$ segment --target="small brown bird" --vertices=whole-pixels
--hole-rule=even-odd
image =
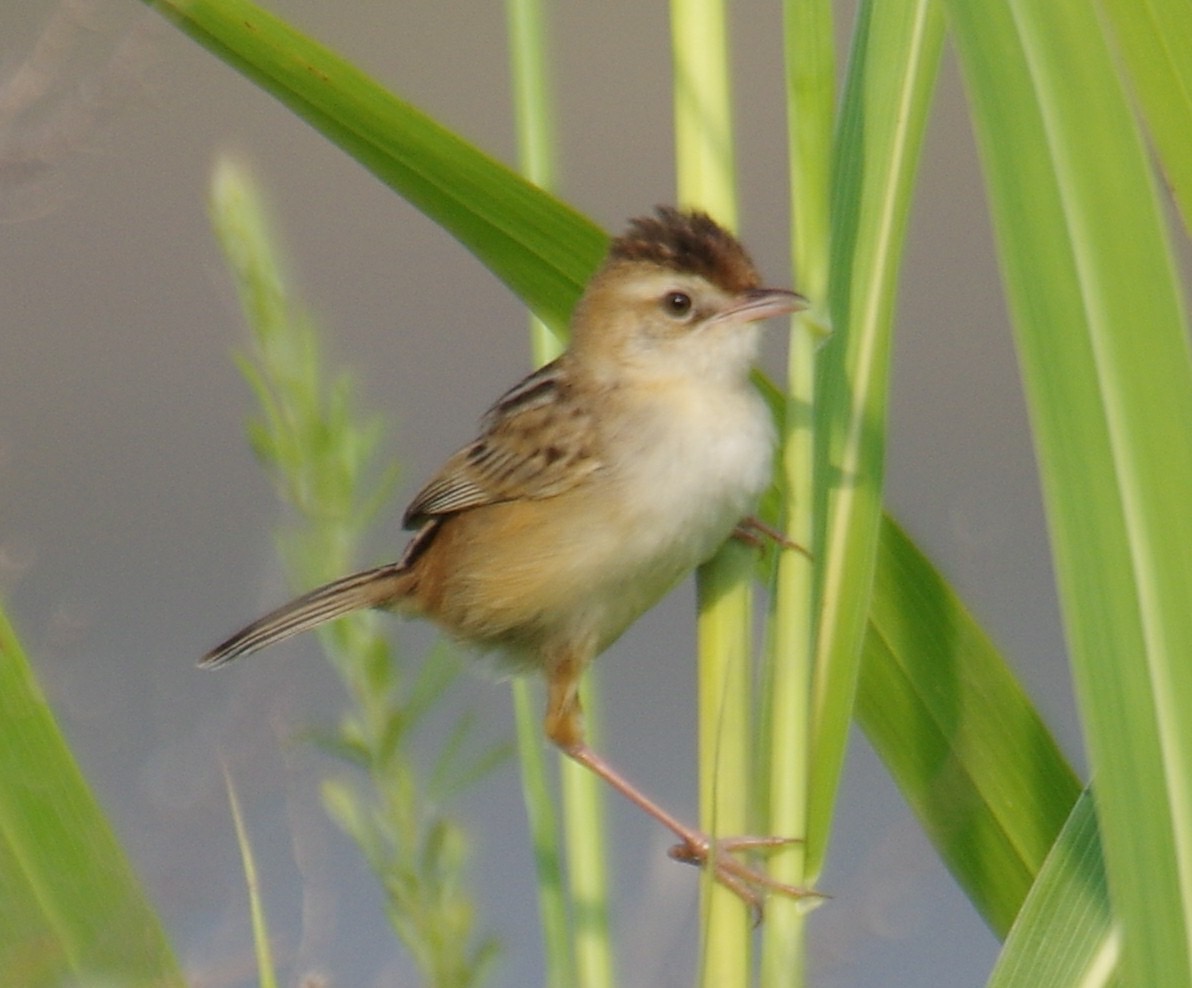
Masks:
[[[803,309],[807,302],[794,292],[763,287],[742,244],[705,214],[660,207],[656,216],[635,219],[612,246],[573,312],[569,349],[503,395],[484,417],[479,436],[453,456],[413,500],[402,521],[415,532],[399,561],[340,579],[303,595],[241,630],[202,659],[201,666],[215,667],[354,611],[376,607],[431,620],[456,639],[497,654],[520,670],[539,670],[549,683],[545,733],[564,753],[592,770],[679,837],[673,857],[712,866],[717,878],[757,909],[761,890],[803,895],[732,856],[732,850],[784,841],[746,838],[716,841],[673,818],[623,778],[585,743],[577,685],[586,666],[695,567],[709,559],[749,516],[771,475],[774,435],[770,414],[748,379],[762,320]]]

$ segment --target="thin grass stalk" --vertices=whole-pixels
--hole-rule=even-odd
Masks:
[[[780,553],[772,604],[769,651],[765,673],[765,764],[769,766],[765,804],[768,833],[804,838],[807,832],[812,668],[815,654],[814,535],[815,446],[814,441],[815,355],[827,321],[831,140],[834,123],[835,56],[831,4],[825,0],[787,0],[783,10],[791,195],[793,284],[810,298],[812,309],[794,319],[788,342],[788,390],[783,411],[779,479],[787,537],[810,554],[787,550]],[[761,986],[798,986],[805,979],[805,909],[795,900],[775,896],[768,905],[761,943]],[[805,841],[770,855],[769,868],[773,877],[799,887],[807,885]]]
[[[609,901],[609,885],[606,858],[604,795],[603,783],[591,772],[567,758],[560,755],[560,770],[564,808],[564,832],[566,841],[575,969],[579,988],[612,988],[616,983],[614,957],[610,934]],[[599,738],[600,714],[598,695],[591,689],[595,676],[585,675],[585,725],[590,738]]]
[[[241,858],[246,888],[249,898],[259,988],[276,988],[277,982],[264,904],[261,894],[255,859],[238,796],[229,770],[226,764],[222,766],[227,796]]]
[[[699,712],[700,825],[712,835],[743,834],[751,829],[750,809],[751,741],[751,690],[752,558],[744,546],[729,544],[697,573],[699,658]],[[726,10],[721,0],[671,0],[677,193],[680,204],[706,209],[722,223],[735,230],[737,219]],[[749,983],[751,968],[750,914],[738,897],[711,879],[711,871],[706,869],[701,884],[701,975],[703,985],[725,988]]]
[[[554,190],[556,169],[555,151],[557,140],[547,61],[547,28],[543,0],[507,0],[506,7],[513,89],[513,101],[520,172],[541,189]],[[551,327],[541,319],[531,318],[531,348],[536,366],[546,363],[562,351],[563,327]]]
[[[538,710],[530,683],[524,677],[512,683],[525,800],[539,872],[539,908],[544,940],[545,967],[550,985],[610,988],[612,981],[612,952],[609,938],[607,873],[602,792],[597,777],[565,757],[558,757],[571,903],[582,903],[582,908],[571,910],[564,885],[557,816],[546,781],[546,763]],[[547,64],[547,30],[543,0],[507,0],[506,8],[519,162],[522,173],[539,187],[554,188],[556,139]],[[538,367],[556,357],[563,349],[559,334],[535,315],[530,317],[532,363]],[[595,738],[590,708],[595,682],[589,675],[584,684],[584,696],[589,702],[589,736]]]
[[[749,801],[751,774],[751,608],[752,549],[731,541],[697,574],[699,659],[698,700],[699,709],[700,811],[701,827],[713,836],[745,834],[750,831]],[[739,897],[712,879],[712,871],[706,867],[701,878],[701,984],[728,987],[749,984],[752,965],[751,916]]]
[[[511,693],[513,701],[524,798],[537,875],[540,921],[542,929],[546,983],[566,988],[576,984],[575,962],[572,947],[571,923],[560,852],[558,826],[546,770],[539,708],[529,681],[524,677],[512,682]]]
[[[826,321],[826,309],[830,279],[829,250],[832,147],[835,124],[836,74],[835,34],[831,0],[783,0],[784,67],[787,98],[787,127],[790,179],[792,264],[798,288],[811,300],[810,314]]]

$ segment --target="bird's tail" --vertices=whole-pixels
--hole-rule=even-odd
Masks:
[[[315,589],[293,600],[245,627],[206,655],[198,663],[200,667],[213,668],[252,653],[351,612],[394,604],[407,594],[410,572],[402,563],[392,563],[384,566],[350,575]]]

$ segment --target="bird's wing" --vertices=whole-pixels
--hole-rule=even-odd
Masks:
[[[547,498],[566,492],[601,467],[594,422],[587,404],[576,400],[559,361],[544,366],[505,394],[484,416],[481,434],[471,443],[454,454],[416,496],[406,511],[402,524],[413,529],[433,517],[503,501]]]

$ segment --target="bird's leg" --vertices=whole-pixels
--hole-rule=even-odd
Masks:
[[[799,552],[809,559],[813,558],[809,550],[801,545],[790,540],[779,530],[769,525],[759,518],[751,515],[741,520],[732,532],[732,537],[755,547],[761,547],[767,538],[781,548]]]
[[[547,735],[567,756],[592,771],[623,796],[676,835],[680,842],[668,852],[675,860],[711,868],[715,879],[742,899],[760,920],[764,895],[773,892],[796,898],[819,896],[818,892],[781,882],[733,857],[734,852],[771,849],[794,843],[798,839],[777,837],[738,837],[716,838],[683,823],[640,791],[586,743],[577,688],[583,664],[569,657],[551,668],[548,680],[548,704],[545,725]]]

